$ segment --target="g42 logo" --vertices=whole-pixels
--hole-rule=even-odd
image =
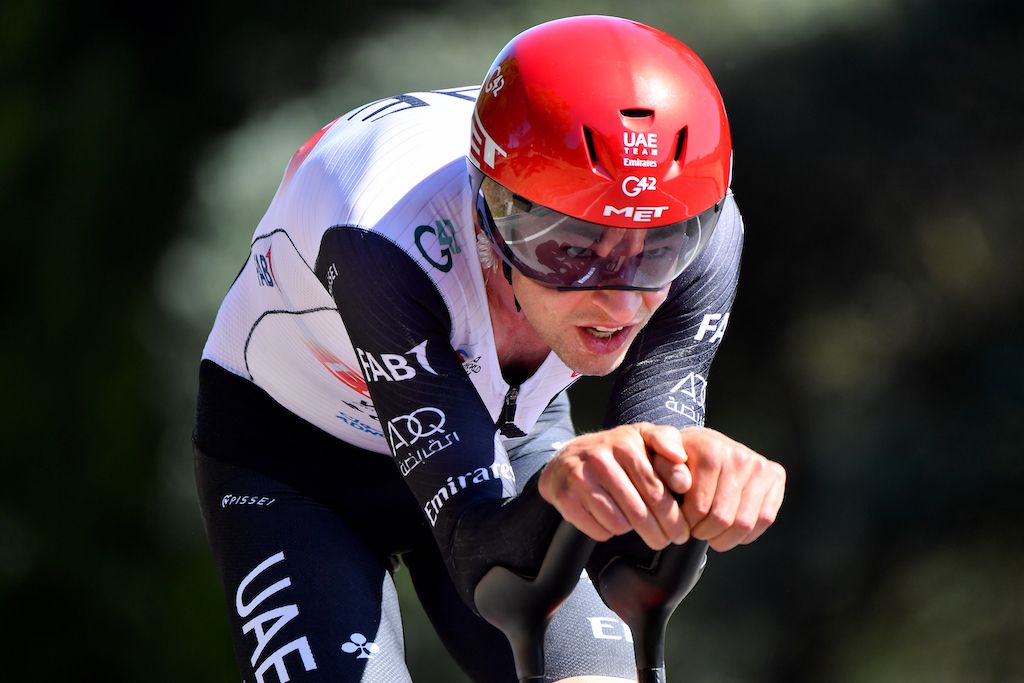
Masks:
[[[504,77],[500,72],[500,66],[494,73],[491,78],[487,83],[485,87],[485,92],[490,93],[497,97],[505,83]]]
[[[424,258],[434,267],[443,272],[450,272],[453,262],[452,253],[461,253],[461,248],[458,244],[453,226],[449,219],[439,219],[435,221],[435,226],[421,225],[416,228],[414,235],[416,246]],[[423,236],[428,233],[435,236],[440,247],[441,261],[435,260],[423,244]]]
[[[633,176],[629,176],[624,179],[621,187],[624,194],[630,197],[635,197],[644,191],[652,191],[657,189],[656,185],[657,179],[651,176],[641,177]]]

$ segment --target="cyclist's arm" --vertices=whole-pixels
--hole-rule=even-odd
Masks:
[[[667,298],[627,353],[605,416],[607,430],[574,438],[546,467],[540,483],[544,497],[567,519],[599,542],[635,529],[648,547],[659,548],[670,542],[683,543],[708,514],[707,505],[739,505],[739,499],[719,493],[714,472],[735,473],[745,501],[749,481],[753,500],[775,483],[756,473],[735,471],[746,466],[745,458],[753,452],[711,430],[677,430],[703,425],[708,370],[726,327],[737,284],[743,227],[731,196],[726,203],[718,226],[701,255],[671,286]],[[686,492],[695,481],[701,496],[688,496],[681,510],[666,487],[678,493]],[[734,529],[718,545],[724,548],[735,536],[744,540],[750,536]],[[734,508],[723,515],[728,527],[735,518]],[[713,471],[705,476],[696,466]],[[751,514],[760,516],[760,507]]]
[[[338,305],[396,464],[421,507],[460,594],[471,607],[474,587],[486,570],[497,564],[528,574],[535,571],[561,516],[539,497],[534,476],[528,483],[516,482],[509,460],[497,437],[496,427],[450,343],[451,321],[446,304],[434,283],[406,253],[382,235],[353,227],[335,227],[325,233],[316,265],[316,273]]]
[[[667,299],[632,345],[615,383],[605,420],[606,427],[646,421],[680,428],[703,425],[708,376],[711,364],[726,329],[738,282],[743,238],[742,220],[731,195],[726,201],[718,226],[701,254],[672,284]]]
[[[685,453],[685,466],[669,452],[655,448],[654,467],[663,481],[670,482],[675,475],[681,483],[670,487],[685,495],[681,511],[692,537],[709,541],[712,548],[721,551],[756,540],[773,522],[784,497],[785,469],[741,443],[713,430],[685,428],[703,427],[709,368],[726,328],[738,280],[743,234],[741,218],[730,196],[715,233],[697,261],[673,284],[668,298],[630,352],[616,383],[606,419],[608,426],[647,422],[684,429],[678,436]]]

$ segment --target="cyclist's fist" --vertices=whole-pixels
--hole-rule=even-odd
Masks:
[[[683,513],[693,536],[706,541],[717,551],[726,551],[740,544],[750,543],[760,536],[775,520],[783,499],[786,477],[783,467],[724,435],[708,428],[689,428],[679,432],[686,458],[684,467],[689,470],[692,480],[688,489],[672,488],[684,494]],[[675,458],[655,457],[655,469],[665,481],[680,468]]]
[[[682,509],[663,480],[670,481],[673,489],[683,492],[690,488],[690,472],[684,464],[687,458],[680,431],[672,427],[638,423],[580,436],[569,442],[556,453],[540,475],[539,488],[541,495],[560,512],[563,517],[593,539],[600,541],[635,530],[649,547],[660,549],[671,543],[683,543],[690,537],[690,526]],[[665,475],[656,471],[651,457],[668,465]]]

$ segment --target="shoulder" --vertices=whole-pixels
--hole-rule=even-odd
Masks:
[[[324,231],[336,225],[353,225],[372,229],[394,220],[395,214],[403,212],[435,195],[442,196],[451,182],[454,170],[464,176],[464,158],[469,146],[471,116],[476,87],[405,94],[362,105],[339,117],[312,136],[292,157],[280,186],[261,227],[266,228],[287,226],[306,247],[315,249]]]
[[[463,89],[410,93],[386,98],[360,106],[336,119],[315,136],[315,144],[307,149],[300,148],[289,165],[298,181],[326,180],[353,190],[378,180],[374,175],[385,173],[396,194],[406,186],[434,172],[437,167],[456,157],[465,155],[469,142],[469,129],[476,89]]]

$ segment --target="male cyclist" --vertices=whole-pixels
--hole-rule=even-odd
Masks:
[[[598,542],[633,532],[653,550],[698,537],[720,552],[757,538],[774,519],[783,497],[783,468],[703,425],[708,368],[726,327],[738,276],[743,224],[728,188],[732,146],[722,99],[706,67],[689,48],[654,28],[611,17],[577,17],[542,24],[517,36],[498,55],[480,87],[411,93],[361,106],[325,126],[296,153],[252,241],[251,255],[225,297],[202,357],[195,437],[198,488],[210,542],[224,582],[237,659],[246,681],[408,681],[393,573],[401,557],[432,622],[450,652],[473,681],[515,681],[509,644],[475,612],[474,588],[491,566],[533,575],[563,517]],[[628,630],[602,602],[585,574],[550,626],[545,640],[548,681],[629,681],[635,672]],[[565,390],[582,375],[605,375],[620,367],[604,431],[576,436]]]

